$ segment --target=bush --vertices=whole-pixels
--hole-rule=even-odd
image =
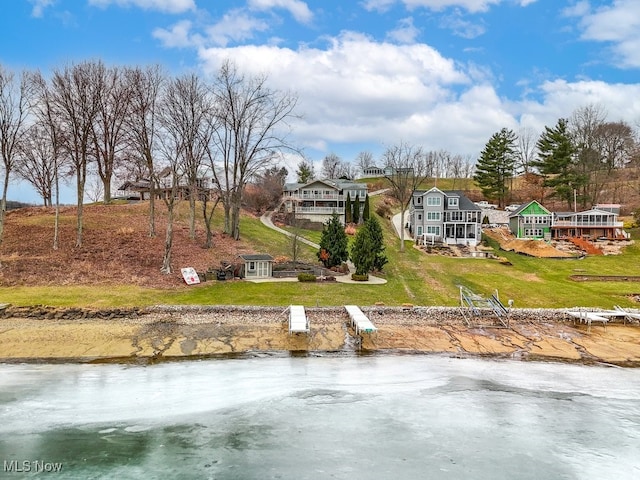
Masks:
[[[369,275],[367,274],[358,274],[354,273],[351,275],[351,279],[355,281],[368,281],[369,277]]]
[[[382,202],[376,208],[376,214],[382,218],[391,218],[392,214],[391,206],[386,203]]]
[[[297,278],[299,282],[315,282],[317,277],[313,274],[309,273],[300,273]]]

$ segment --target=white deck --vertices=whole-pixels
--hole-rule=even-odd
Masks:
[[[310,329],[309,328],[309,324],[304,307],[299,305],[291,305],[289,308],[289,333],[308,333]]]
[[[362,332],[368,333],[372,333],[377,331],[377,329],[361,310],[358,306],[352,305],[345,305],[345,309],[349,315],[351,321],[351,325],[355,328],[356,334],[360,334]]]

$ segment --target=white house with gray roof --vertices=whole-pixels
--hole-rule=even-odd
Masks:
[[[458,244],[474,246],[481,242],[481,235],[482,210],[461,192],[452,190],[444,191],[434,187],[428,190],[415,190],[411,201],[407,223],[412,234],[416,240],[425,243],[437,242],[447,244]]]

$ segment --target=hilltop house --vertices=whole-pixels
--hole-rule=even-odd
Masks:
[[[408,225],[411,232],[417,240],[424,243],[435,242],[441,242],[447,244],[459,244],[475,246],[481,241],[482,210],[470,200],[461,191],[443,191],[434,187],[429,190],[417,190],[413,192],[409,213]]]
[[[150,187],[151,183],[148,178],[138,178],[133,181],[125,181],[117,190],[116,197],[130,200],[149,200],[150,196]],[[167,167],[157,174],[158,182],[155,188],[155,195],[157,199],[166,198],[171,194],[173,182],[172,183],[171,169]],[[209,178],[203,177],[199,177],[196,181],[198,200],[203,200],[205,196],[211,197],[214,191]],[[184,199],[188,198],[191,187],[185,178],[180,178],[175,189],[175,197],[178,199]]]
[[[509,230],[519,239],[551,239],[551,228],[553,220],[553,214],[538,202],[534,200],[522,205],[511,214],[509,216]]]
[[[348,193],[352,202],[359,196],[361,213],[364,208],[364,201],[368,192],[367,184],[357,183],[349,180],[335,179],[325,179],[323,180],[314,180],[306,184],[290,183],[284,185],[282,204],[286,213],[295,213],[296,218],[305,219],[315,222],[325,223],[335,211],[344,220],[346,198]]]

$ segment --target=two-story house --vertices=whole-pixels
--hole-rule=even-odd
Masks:
[[[325,179],[323,180],[314,180],[306,184],[294,183],[286,183],[283,190],[283,202],[284,211],[288,213],[295,213],[296,218],[306,219],[314,222],[325,223],[335,211],[340,216],[344,223],[345,205],[346,199],[348,194],[352,203],[359,197],[361,215],[364,208],[364,201],[368,192],[367,184],[339,179]]]
[[[424,243],[437,242],[448,244],[459,244],[475,246],[481,241],[482,210],[470,200],[461,191],[443,191],[434,187],[428,190],[417,190],[413,192],[409,213],[409,227],[416,240]]]

